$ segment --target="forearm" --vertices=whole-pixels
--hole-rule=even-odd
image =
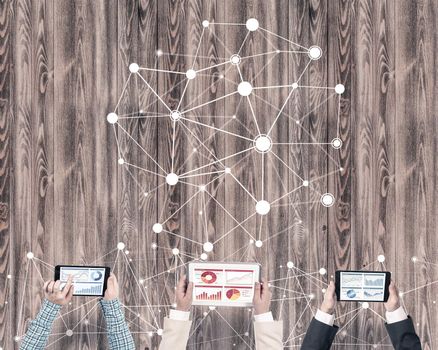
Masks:
[[[48,338],[50,334],[53,323],[56,318],[61,306],[53,303],[45,299],[42,304],[41,308],[38,314],[34,320],[30,322],[30,325],[24,337],[20,346],[20,350],[39,350],[45,349]]]
[[[135,346],[134,341],[130,332],[123,313],[121,307],[121,305],[118,299],[116,299],[109,301],[103,299],[99,301],[106,321],[109,349],[114,350],[134,350]]]

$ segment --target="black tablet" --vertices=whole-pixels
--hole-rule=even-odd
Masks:
[[[340,301],[350,301],[373,302],[387,302],[389,295],[389,286],[391,279],[391,272],[373,271],[348,271],[344,270],[342,271],[336,271],[335,281],[337,300]]]
[[[55,266],[55,281],[60,280],[62,289],[65,285],[69,276],[73,275],[74,293],[75,296],[104,296],[107,285],[107,280],[110,275],[110,268],[102,266],[84,266],[62,265]]]

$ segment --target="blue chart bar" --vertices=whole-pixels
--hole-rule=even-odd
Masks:
[[[74,293],[77,294],[85,294],[100,295],[101,293],[101,285],[91,286],[88,284],[81,286],[81,284],[75,283],[75,288]]]

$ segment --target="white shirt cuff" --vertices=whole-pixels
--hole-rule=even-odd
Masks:
[[[257,315],[254,315],[254,318],[255,322],[272,322],[274,321],[271,310],[269,312]]]
[[[325,325],[333,326],[335,318],[335,317],[333,314],[329,314],[322,311],[318,309],[315,315],[315,319],[322,323],[327,324]]]
[[[399,322],[404,320],[408,318],[408,317],[404,309],[400,306],[399,308],[391,312],[387,311],[386,312],[386,320],[388,324]]]
[[[183,311],[172,309],[170,310],[169,319],[181,321],[189,321],[190,316],[190,312]]]

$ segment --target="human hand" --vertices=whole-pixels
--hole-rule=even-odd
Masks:
[[[255,285],[255,291],[253,299],[254,311],[255,315],[266,313],[270,311],[270,306],[272,294],[269,288],[268,283],[266,279],[262,279],[262,283],[256,282]]]
[[[190,309],[192,304],[193,284],[192,282],[188,283],[187,288],[186,290],[186,279],[187,281],[186,275],[183,275],[180,279],[177,285],[175,295],[176,293],[176,305],[177,303],[176,310],[188,312]]]
[[[45,296],[47,300],[55,304],[63,306],[67,304],[71,301],[73,295],[74,289],[73,282],[73,277],[69,276],[66,284],[62,290],[60,289],[61,281],[57,280],[58,281],[49,281],[45,282],[43,287]]]
[[[107,287],[103,299],[107,301],[113,300],[118,298],[119,294],[119,287],[118,282],[116,276],[112,273],[111,272],[110,276],[107,281]]]
[[[320,310],[328,314],[333,314],[336,304],[336,302],[335,285],[333,281],[330,281],[329,285],[324,295],[324,299],[320,307]]]
[[[400,300],[398,291],[396,286],[394,282],[391,279],[391,282],[389,286],[389,297],[386,303],[384,303],[384,304],[386,311],[390,312],[394,311],[400,307]]]

